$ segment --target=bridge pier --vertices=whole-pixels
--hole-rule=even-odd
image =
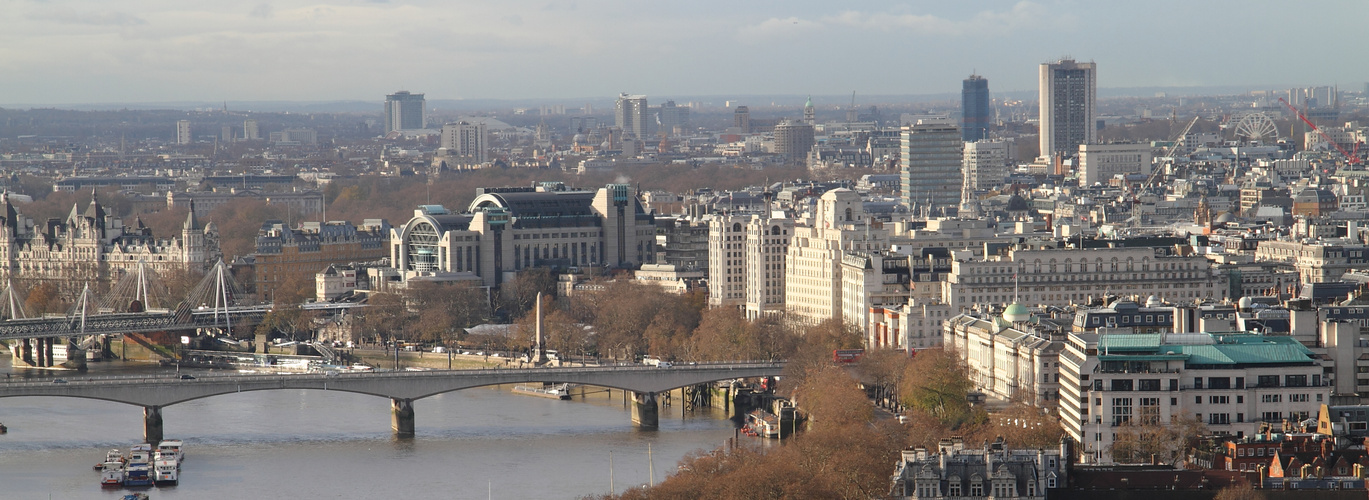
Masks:
[[[412,438],[415,434],[415,417],[412,399],[395,398],[391,398],[392,406],[392,428],[395,433],[396,437],[405,438]]]
[[[632,392],[631,421],[641,429],[657,429],[659,426],[659,408],[657,402],[658,393],[652,392],[644,392],[642,393]]]
[[[144,441],[155,446],[163,440],[163,421],[161,413],[161,406],[144,406]]]
[[[63,364],[64,367],[83,371],[88,370],[86,351],[78,345],[76,338],[68,338],[65,345],[66,353],[66,360]]]

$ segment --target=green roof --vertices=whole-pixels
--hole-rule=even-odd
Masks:
[[[1157,351],[1160,347],[1161,334],[1107,334],[1100,337],[1098,348],[1100,353],[1111,353],[1121,351]]]
[[[1125,361],[1155,361],[1187,358],[1187,364],[1202,365],[1269,364],[1284,363],[1305,363],[1311,361],[1310,351],[1298,341],[1288,336],[1271,336],[1247,334],[1212,335],[1217,343],[1198,345],[1160,344],[1161,334],[1110,334],[1101,336],[1099,343],[1100,360]]]

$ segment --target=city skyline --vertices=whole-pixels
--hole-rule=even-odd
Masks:
[[[1037,64],[1065,57],[1105,63],[1109,70],[1099,76],[1098,88],[1326,85],[1358,90],[1369,77],[1362,68],[1332,59],[1336,51],[1305,51],[1291,44],[1253,42],[1259,53],[1233,50],[1232,33],[1288,33],[1290,20],[1271,2],[1193,4],[1170,2],[1092,7],[1070,1],[911,4],[798,2],[742,4],[702,3],[633,6],[617,2],[488,4],[475,2],[455,7],[426,2],[284,2],[196,7],[151,1],[129,1],[113,4],[80,1],[57,4],[15,1],[0,27],[7,51],[0,51],[0,67],[11,77],[0,83],[0,102],[26,104],[246,100],[369,100],[404,87],[441,99],[584,98],[628,91],[649,95],[840,95],[854,91],[866,95],[953,94],[966,73],[977,73],[993,81],[995,93],[1033,91]],[[1347,0],[1299,6],[1310,12],[1337,13],[1318,19],[1318,44],[1351,44],[1353,13],[1367,7]],[[846,71],[820,71],[822,60],[878,71],[880,79]],[[931,46],[935,50],[899,51],[902,46]],[[1205,43],[1203,32],[1226,41]],[[890,53],[899,53],[900,63],[890,64]]]

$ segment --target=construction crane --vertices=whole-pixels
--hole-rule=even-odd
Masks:
[[[1316,132],[1329,144],[1342,154],[1347,160],[1350,165],[1356,165],[1360,163],[1358,156],[1347,151],[1334,141],[1324,132],[1311,121],[1299,110],[1293,106],[1281,96],[1278,101],[1282,103],[1289,109],[1295,113],[1297,117],[1303,121],[1306,125]]]
[[[1183,129],[1173,141],[1171,145],[1165,150],[1163,157],[1172,159],[1173,155],[1184,141],[1188,133],[1200,118],[1199,116],[1195,116]],[[1156,168],[1143,186],[1143,189],[1148,190],[1154,187],[1164,169],[1162,168]]]

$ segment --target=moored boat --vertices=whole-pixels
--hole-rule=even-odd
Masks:
[[[175,461],[177,466],[179,467],[184,458],[183,449],[183,440],[173,439],[171,440],[162,440],[158,446],[155,458],[157,460],[171,460]]]
[[[516,394],[518,394],[562,400],[568,400],[572,398],[569,392],[571,384],[560,384],[562,385],[540,386],[517,385],[511,390]]]
[[[108,487],[119,486],[123,484],[125,479],[125,473],[123,461],[110,461],[102,464],[101,473],[101,485]]]
[[[125,467],[124,486],[149,486],[153,484],[153,477],[151,471],[151,466],[145,462],[131,462]]]
[[[170,459],[163,459],[155,462],[154,469],[154,482],[159,485],[168,484],[174,484],[178,483],[179,465],[177,461]]]

